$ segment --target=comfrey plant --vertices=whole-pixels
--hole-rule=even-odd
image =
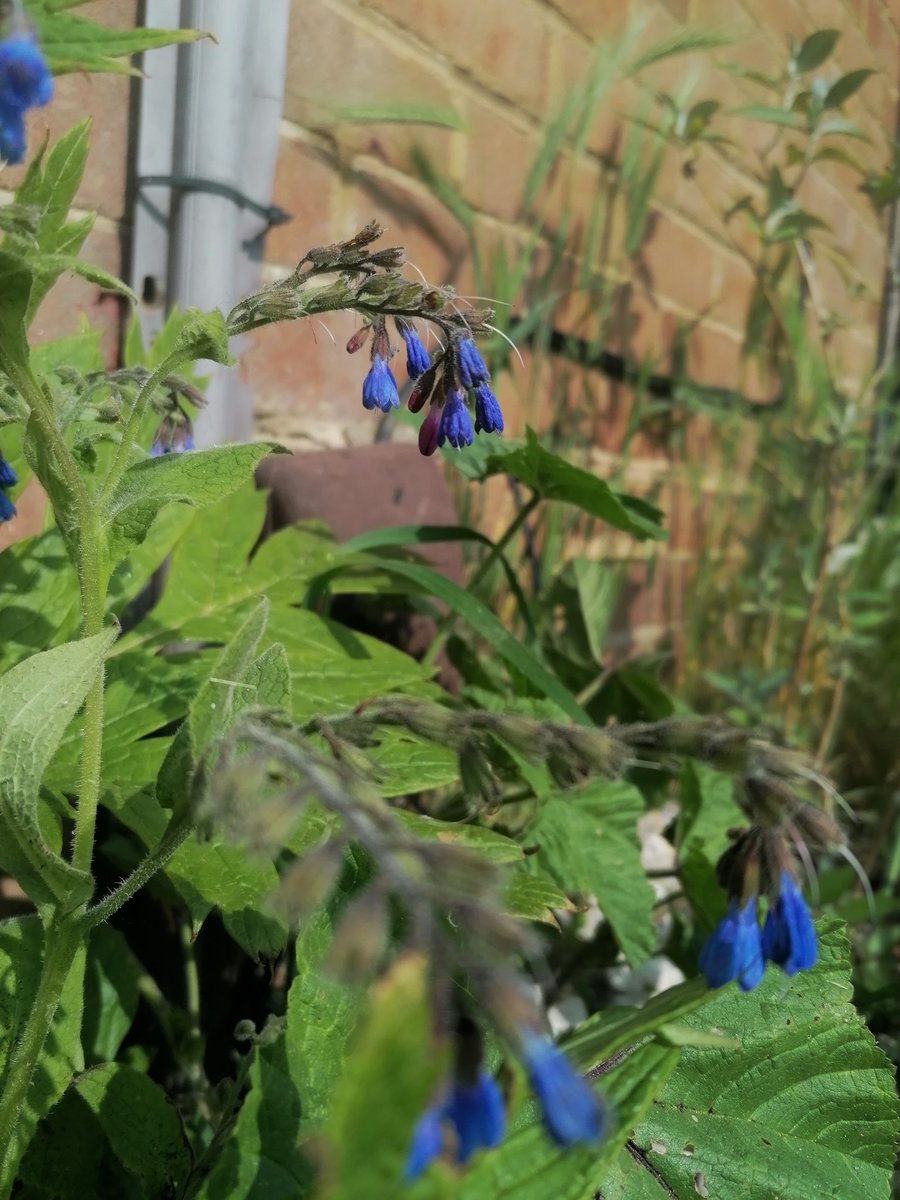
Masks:
[[[260,544],[265,502],[250,479],[268,444],[192,449],[191,414],[204,399],[190,379],[196,360],[229,361],[229,337],[268,323],[346,309],[362,321],[348,349],[372,342],[362,401],[378,413],[399,407],[392,338],[405,349],[423,450],[466,449],[476,432],[501,433],[503,422],[476,339],[492,329],[489,309],[456,311],[451,290],[406,278],[400,249],[377,250],[375,223],[347,241],[309,251],[289,278],[222,312],[173,314],[153,347],[128,334],[120,370],[104,372],[92,333],[36,347],[28,332],[37,305],[64,269],[129,294],[127,287],[76,257],[90,222],[67,218],[87,152],[86,124],[36,154],[4,218],[0,256],[0,503],[11,520],[13,491],[35,477],[46,494],[54,522],[0,557],[0,869],[17,885],[18,912],[0,921],[0,1198],[148,1196],[237,1200],[276,1194],[308,1198],[454,1196],[466,1199],[635,1195],[660,1188],[677,1197],[745,1195],[748,1177],[787,1200],[803,1200],[819,1182],[851,1200],[886,1195],[895,1112],[887,1063],[850,1005],[848,952],[839,921],[809,922],[787,849],[838,841],[820,779],[803,758],[751,732],[695,717],[598,725],[528,639],[518,640],[470,593],[396,547],[436,537],[427,527],[378,532],[339,546],[318,527],[282,529]],[[431,665],[332,619],[329,599],[340,591],[439,600],[490,649],[464,665],[462,692],[453,698],[436,686]],[[606,520],[628,537],[659,534],[657,511],[546,451],[530,431],[525,441],[491,439],[486,468]],[[656,897],[643,868],[636,823],[670,791],[681,813],[665,832],[680,893]],[[66,37],[96,67],[109,34],[58,5],[32,5],[49,65]],[[632,1009],[610,1003],[615,976],[664,960],[687,977]],[[712,984],[748,983],[765,957],[778,965],[749,995],[730,984],[714,992],[695,968],[703,936],[722,915],[720,879],[736,906],[701,957]],[[116,33],[123,55],[165,41],[160,30]],[[764,893],[770,902],[762,933],[750,917]],[[752,1098],[734,1085],[735,1069],[754,1078]],[[167,562],[163,595],[144,585]]]

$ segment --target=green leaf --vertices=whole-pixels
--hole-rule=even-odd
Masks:
[[[800,130],[803,126],[803,121],[800,115],[793,111],[762,104],[752,104],[730,110],[730,115]]]
[[[320,1127],[341,1072],[345,1042],[353,1027],[362,997],[359,991],[342,986],[322,975],[321,967],[331,943],[332,921],[324,910],[307,920],[296,944],[297,972],[289,990],[283,1036],[277,1036],[275,1028],[264,1034],[250,1073],[250,1089],[221,1157],[201,1193],[205,1200],[215,1200],[227,1194],[230,1200],[248,1200],[263,1194],[271,1200],[290,1200],[308,1194],[313,1171],[299,1144],[302,1138]]]
[[[184,314],[183,323],[179,325],[174,351],[180,361],[191,362],[200,359],[208,359],[222,365],[230,365],[233,361],[229,353],[227,328],[225,318],[219,310],[205,311],[190,307]]]
[[[591,472],[575,466],[543,447],[532,429],[527,428],[525,445],[511,443],[491,444],[490,451],[481,467],[478,477],[483,478],[498,474],[511,474],[545,500],[556,500],[572,504],[591,515],[640,539],[665,537],[659,525],[661,514],[657,508],[642,500],[613,490],[607,483]]]
[[[678,1068],[631,1136],[653,1169],[678,1200],[696,1200],[696,1177],[700,1174],[710,1197],[726,1200],[749,1196],[777,1196],[782,1200],[816,1200],[827,1195],[849,1200],[888,1200],[894,1141],[898,1126],[898,1107],[889,1064],[851,1005],[849,950],[840,924],[819,922],[820,964],[789,979],[771,966],[759,988],[747,995],[731,984],[684,1022],[692,1027],[740,1039],[741,1050],[684,1049]]]
[[[513,636],[485,606],[468,592],[442,575],[420,564],[392,559],[382,559],[381,564],[388,572],[409,580],[428,594],[432,594],[445,602],[451,610],[467,621],[473,629],[491,643],[495,652],[517,671],[541,693],[551,699],[568,715],[581,724],[590,724],[590,719],[571,694],[517,638]],[[333,568],[329,576],[337,574],[340,568]]]
[[[101,925],[91,932],[85,976],[85,1011],[82,1038],[85,1060],[90,1065],[113,1060],[130,1028],[137,1010],[139,995],[140,969],[123,935],[111,926]]]
[[[205,507],[216,503],[245,484],[259,461],[275,449],[268,443],[256,443],[245,445],[226,446],[175,455],[164,455],[129,466],[109,503],[103,519],[108,532],[110,561],[118,562],[132,546],[142,542],[160,509],[167,503],[178,502],[197,507]]]
[[[826,109],[837,108],[847,101],[866,81],[875,72],[871,69],[858,69],[845,74],[833,83],[826,94],[823,104]]]
[[[37,37],[49,67],[54,74],[89,71],[139,74],[138,70],[118,60],[168,45],[191,42],[205,36],[202,32],[191,30],[164,30],[141,27],[118,29],[105,27],[85,18],[60,12],[60,5],[52,0],[26,0],[26,7],[35,25]]]
[[[716,877],[716,863],[731,843],[727,831],[745,825],[745,818],[733,798],[734,785],[730,778],[699,762],[686,762],[682,769],[680,783],[680,801],[677,831],[679,879],[686,895],[705,926],[710,930],[724,913],[725,907],[724,895]]]
[[[37,800],[40,781],[68,725],[83,700],[116,634],[109,631],[34,655],[0,677],[0,864],[15,877],[35,903],[78,902],[89,896],[92,885],[88,874],[77,870],[48,847],[37,821]]]
[[[66,979],[49,1034],[39,1058],[19,1119],[7,1167],[12,1171],[33,1136],[38,1123],[53,1107],[65,1091],[73,1074],[83,1068],[80,1036],[85,955],[81,946]],[[37,918],[31,916],[0,921],[0,1064],[5,1067],[9,1060],[11,1051],[21,1036],[36,995],[42,967],[44,945],[41,924]],[[0,1073],[0,1088],[4,1082]]]
[[[423,840],[444,842],[459,845],[475,851],[488,860],[496,864],[519,861],[523,858],[522,848],[510,838],[482,826],[443,821],[404,810],[398,809],[393,815],[411,833]]]
[[[508,913],[523,918],[543,922],[558,928],[558,923],[553,911],[571,910],[574,906],[562,890],[550,881],[537,875],[519,870],[508,873],[503,890],[503,904]]]
[[[42,270],[53,272],[55,278],[69,270],[104,290],[118,293],[126,298],[133,304],[137,304],[137,296],[130,287],[111,273],[100,267],[70,255],[52,254],[42,254],[40,260]]]
[[[262,597],[212,664],[210,673],[191,703],[187,718],[179,728],[157,778],[156,793],[158,801],[175,812],[183,810],[196,802],[200,788],[197,773],[203,765],[208,753],[228,729],[239,712],[255,699],[255,692],[247,697],[242,678],[253,661],[257,647],[265,629],[269,606],[266,598]]]
[[[623,782],[610,783],[599,781],[575,791],[554,794],[542,801],[536,821],[528,827],[525,836],[541,847],[529,860],[568,891],[577,890],[595,895],[619,945],[632,965],[638,965],[654,952],[656,942],[652,922],[654,895],[641,866],[636,824],[644,809],[643,799],[635,787]]]
[[[287,932],[283,915],[273,910],[269,903],[278,886],[278,874],[273,864],[255,859],[242,847],[218,837],[201,840],[194,834],[178,848],[165,869],[165,881],[174,888],[187,907],[195,931],[214,908],[219,910],[227,931],[250,957],[275,958],[284,948]],[[124,796],[115,789],[107,789],[103,798],[106,806],[149,847],[157,845],[170,823],[171,813],[161,807],[151,793],[141,791]],[[137,770],[145,779],[146,767],[143,763]]]
[[[727,34],[703,28],[692,28],[684,25],[667,37],[661,39],[637,55],[626,67],[627,74],[634,74],[656,63],[677,55],[696,53],[700,51],[716,49],[730,44],[733,39]]]
[[[113,1154],[127,1171],[139,1180],[144,1194],[149,1197],[175,1196],[187,1180],[191,1165],[191,1155],[177,1110],[157,1085],[142,1072],[119,1064],[107,1063],[87,1071],[77,1080],[75,1086],[78,1094],[86,1103],[103,1130]]]
[[[608,562],[578,557],[572,563],[574,577],[585,630],[592,656],[598,665],[604,662],[604,637],[613,615],[620,591],[620,582],[614,569]]]
[[[389,547],[450,541],[476,541],[495,551],[495,543],[479,531],[463,526],[437,525],[408,525],[368,531],[341,543],[341,550],[346,553],[364,552]],[[505,575],[506,581],[516,599],[519,609],[531,633],[535,631],[528,603],[517,578],[505,555],[500,553],[496,555]]]
[[[460,130],[467,129],[467,123],[455,109],[413,100],[396,101],[374,101],[361,104],[340,106],[329,110],[336,124],[409,123]]]
[[[25,330],[25,318],[34,278],[27,263],[22,257],[0,249],[0,349],[0,367],[8,371],[7,360],[22,368],[28,363],[29,352]]]
[[[405,729],[385,728],[377,732],[378,744],[367,751],[377,768],[378,789],[384,797],[411,795],[453,784],[459,777],[459,757],[454,751],[410,734]]]
[[[822,29],[810,34],[804,41],[794,57],[794,65],[798,73],[805,73],[815,70],[825,62],[831,55],[840,36],[840,31],[835,29]]]
[[[0,578],[0,624],[3,634],[0,644],[0,668],[7,670],[31,654],[76,634],[80,618],[77,575],[67,556],[61,535],[54,529],[30,539],[25,539],[4,550]]]
[[[403,1173],[413,1127],[428,1102],[443,1064],[432,1043],[432,1024],[425,961],[417,956],[407,955],[397,960],[372,990],[369,1009],[350,1050],[345,1071],[334,1092],[325,1128],[330,1150],[328,1166],[322,1174],[321,1197],[396,1196]]]

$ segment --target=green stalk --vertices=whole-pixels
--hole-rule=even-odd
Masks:
[[[14,1154],[19,1117],[75,957],[86,935],[79,919],[83,908],[60,920],[47,923],[42,967],[38,988],[23,1029],[9,1059],[0,1098],[0,1200],[7,1200],[14,1183],[18,1156]],[[94,504],[55,418],[52,405],[28,365],[12,358],[0,344],[0,365],[29,407],[40,436],[53,457],[54,466],[69,496],[78,525],[77,549],[83,637],[102,631],[107,584],[102,557],[101,532]],[[78,805],[75,821],[72,864],[85,871],[90,869],[100,787],[104,700],[104,670],[100,665],[85,702],[85,727]],[[67,515],[54,509],[60,524]],[[55,489],[48,489],[52,501]]]
[[[124,426],[119,444],[109,471],[97,496],[97,509],[102,512],[115,492],[129,464],[129,458],[132,448],[135,443],[154,391],[160,382],[180,364],[190,358],[190,354],[178,348],[165,358],[148,377],[138,393]]]
[[[61,995],[84,935],[76,921],[70,918],[58,925],[52,924],[47,928],[41,977],[24,1030],[11,1055],[0,1096],[0,1200],[8,1200],[15,1180],[18,1157],[16,1153],[16,1129],[37,1062],[41,1054],[60,1000]]]
[[[473,591],[498,560],[515,535],[524,524],[540,502],[540,498],[537,493],[533,493],[512,520],[499,540],[495,542],[489,553],[484,557],[467,585],[469,590]]]

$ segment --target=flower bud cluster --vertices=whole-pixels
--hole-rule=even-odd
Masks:
[[[362,397],[366,409],[388,412],[399,406],[399,391],[389,364],[393,353],[386,331],[385,318],[392,317],[406,348],[407,374],[415,384],[407,405],[418,413],[430,399],[430,409],[420,429],[419,446],[427,456],[446,443],[458,449],[471,444],[475,433],[501,433],[505,424],[497,399],[490,387],[490,374],[473,338],[492,329],[493,310],[485,308],[461,312],[453,305],[454,293],[450,287],[438,288],[406,278],[400,271],[405,262],[402,247],[373,250],[371,245],[384,231],[373,221],[351,240],[309,250],[289,278],[241,301],[227,317],[228,334],[240,334],[269,323],[341,310],[356,311],[366,324],[347,341],[347,352],[356,353],[373,333],[370,367],[363,384]],[[420,337],[415,321],[431,323],[441,330],[447,344],[432,357]]]

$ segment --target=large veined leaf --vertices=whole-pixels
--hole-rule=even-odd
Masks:
[[[38,791],[43,775],[71,719],[80,706],[115,635],[112,631],[48,650],[23,661],[0,678],[0,864],[14,876],[37,904],[67,900],[73,905],[89,895],[92,881],[53,851],[47,843],[38,820]]]
[[[740,1041],[740,1050],[684,1049],[677,1068],[631,1136],[639,1155],[622,1153],[614,1170],[600,1184],[605,1200],[662,1200],[666,1195],[688,1200],[706,1195],[717,1200],[770,1196],[785,1200],[821,1200],[825,1195],[847,1200],[888,1200],[899,1109],[889,1065],[851,1004],[849,948],[840,924],[819,922],[820,963],[790,979],[771,966],[761,986],[745,995],[732,983],[694,1013],[683,1018],[685,1025],[698,1030],[715,1030]]]
[[[144,1073],[122,1064],[105,1063],[78,1075],[60,1102],[39,1128],[21,1167],[24,1200],[53,1196],[53,1200],[80,1200],[87,1195],[100,1200],[122,1197],[149,1198],[179,1195],[191,1171],[192,1157],[178,1112],[159,1086]]]
[[[632,964],[637,965],[653,952],[655,941],[651,918],[654,894],[641,867],[636,823],[644,808],[640,793],[631,784],[595,782],[582,789],[554,794],[542,801],[537,820],[528,827],[526,837],[540,846],[530,861],[565,889],[594,894],[621,947]]]
[[[178,502],[198,507],[208,507],[242,487],[252,475],[255,465],[274,449],[270,444],[253,444],[219,447],[177,455],[168,455],[147,459],[128,468],[110,502],[105,516],[110,558],[114,564],[134,545],[142,542],[159,511],[167,503]]]

